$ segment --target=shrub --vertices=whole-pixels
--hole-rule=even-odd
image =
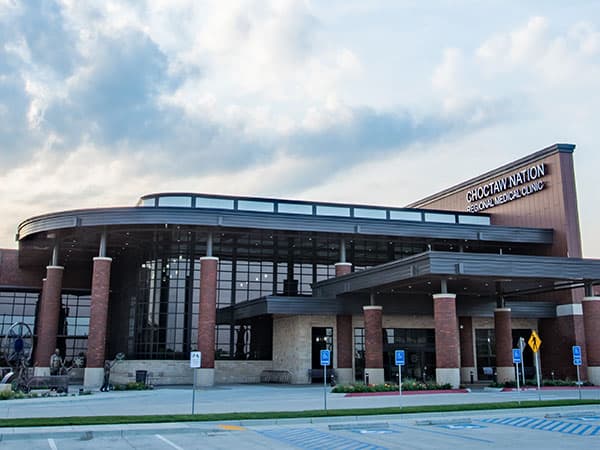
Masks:
[[[387,383],[375,385],[366,385],[362,383],[354,383],[352,384],[335,386],[332,390],[333,393],[351,393],[374,392],[398,391],[398,385]],[[408,379],[402,382],[402,390],[408,391],[427,390],[442,390],[453,389],[450,384],[440,384],[433,382],[424,382],[411,379]]]

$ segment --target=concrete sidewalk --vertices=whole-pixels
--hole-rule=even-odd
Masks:
[[[76,395],[0,401],[0,418],[50,417],[121,415],[186,414],[192,413],[192,388],[188,387],[164,387],[146,391],[112,391],[106,393],[95,391],[90,395]],[[195,413],[214,413],[317,410],[324,408],[324,386],[312,385],[264,385],[222,385],[209,388],[197,389],[195,393]],[[398,395],[347,397],[343,394],[332,394],[327,388],[327,409],[381,408],[386,407],[499,402],[518,400],[537,400],[539,395],[544,399],[578,399],[577,390],[551,390],[518,392],[493,392],[475,391],[467,393],[432,393],[420,395]],[[600,400],[600,389],[587,389],[582,391],[582,398]],[[72,386],[70,392],[78,392],[78,387]]]

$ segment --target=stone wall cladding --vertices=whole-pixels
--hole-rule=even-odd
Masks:
[[[259,383],[261,372],[265,370],[273,370],[273,361],[257,361],[225,360],[215,360],[215,383],[220,384]]]
[[[370,369],[377,368],[383,368],[383,356],[382,341],[383,337],[382,332],[382,308],[374,306],[364,306],[363,311],[365,327],[365,367]]]
[[[198,351],[202,352],[202,368],[214,368],[215,329],[216,315],[216,303],[217,273],[218,259],[213,257],[202,257],[200,271],[200,297],[198,327]]]
[[[336,335],[336,321],[335,316],[320,316],[297,315],[293,316],[274,316],[273,321],[273,370],[288,370],[292,375],[291,379],[292,384],[309,384],[308,371],[312,366],[312,327],[333,327]],[[337,344],[334,339],[333,357],[334,365],[336,361]]]
[[[435,294],[434,297],[435,342],[436,354],[436,368],[440,369],[445,368],[460,368],[458,324],[456,312],[456,303],[454,294]]]
[[[136,371],[143,370],[147,371],[147,383],[154,385],[192,385],[193,375],[189,360],[125,360],[116,364],[111,371],[111,384],[124,384],[136,381]],[[215,383],[220,384],[258,383],[260,379],[260,372],[272,369],[272,361],[243,361],[215,360]]]
[[[504,308],[500,309],[496,309],[494,312],[496,356],[496,367],[512,367],[512,336],[511,313],[510,308]]]
[[[87,367],[94,368],[99,368],[103,367],[105,356],[106,337],[109,300],[111,258],[106,258],[98,257],[94,259],[91,296],[90,319],[90,324],[88,340],[87,361]]]
[[[35,353],[35,366],[42,367],[49,367],[50,357],[56,348],[56,344],[61,301],[63,267],[59,266],[48,266],[46,279],[39,311],[37,347]]]

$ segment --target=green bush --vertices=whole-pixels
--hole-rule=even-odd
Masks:
[[[568,378],[563,380],[561,379],[557,379],[553,380],[549,379],[545,379],[541,380],[540,385],[543,386],[551,386],[555,387],[570,386],[577,386],[577,382]],[[490,387],[507,388],[516,388],[516,382],[512,381],[508,381],[503,383],[494,382],[490,384]],[[533,379],[527,379],[525,385],[528,386],[537,386],[537,381]],[[587,381],[583,381],[582,384],[584,386],[593,386],[593,384]]]
[[[332,390],[333,393],[352,393],[375,392],[379,392],[398,391],[398,385],[389,383],[374,385],[366,385],[363,383],[353,383],[351,384],[335,386]],[[451,384],[438,384],[434,382],[424,382],[408,379],[402,382],[402,390],[406,391],[429,390],[443,390],[452,389]]]

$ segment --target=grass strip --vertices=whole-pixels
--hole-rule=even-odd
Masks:
[[[144,424],[150,423],[195,422],[234,421],[266,419],[311,418],[350,416],[388,415],[393,414],[399,415],[420,413],[474,411],[563,406],[591,405],[600,404],[600,400],[585,400],[538,400],[485,403],[413,406],[378,408],[318,410],[267,412],[241,412],[237,413],[191,414],[148,415],[128,416],[109,415],[103,416],[48,417],[44,418],[13,418],[0,420],[0,427],[26,427],[49,426],[84,425]]]

